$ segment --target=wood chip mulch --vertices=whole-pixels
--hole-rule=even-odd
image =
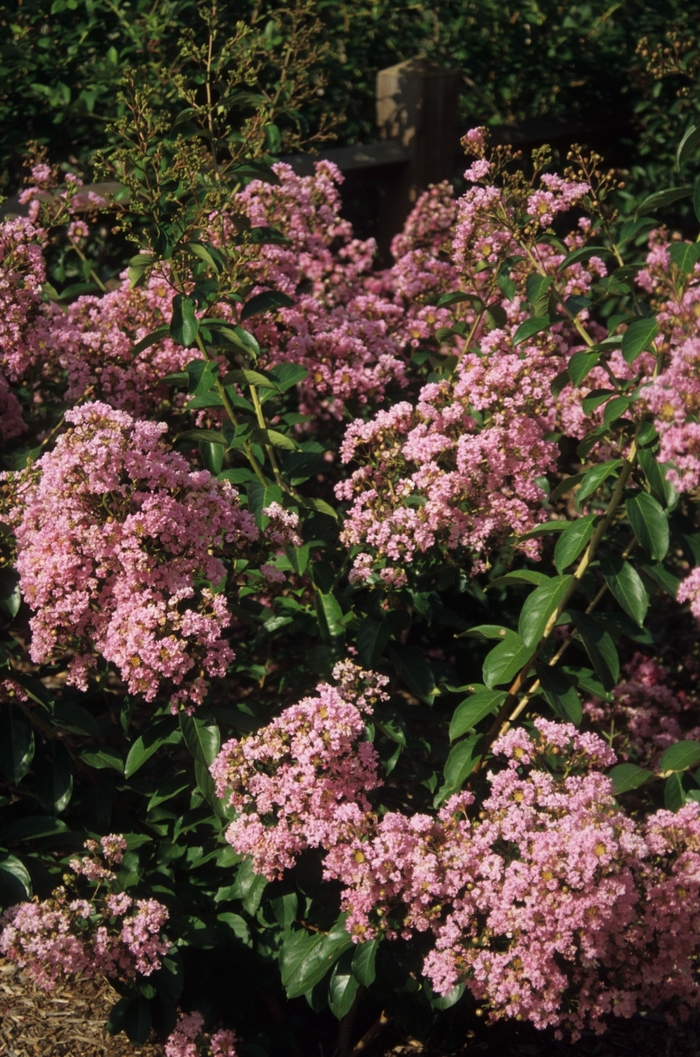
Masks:
[[[49,994],[37,989],[12,964],[0,959],[0,1054],[4,1057],[138,1057],[163,1057],[163,1047],[158,1044],[148,1044],[139,1050],[135,1049],[124,1035],[112,1037],[105,1032],[105,1023],[111,1007],[119,996],[106,981],[84,981],[74,984],[57,984]]]

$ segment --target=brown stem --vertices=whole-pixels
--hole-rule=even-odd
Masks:
[[[382,1031],[393,1019],[390,1015],[383,1011],[380,1016],[362,1037],[350,1053],[348,1057],[358,1057],[365,1052]]]

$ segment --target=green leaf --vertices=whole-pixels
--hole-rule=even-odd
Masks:
[[[217,921],[223,924],[234,942],[238,941],[244,945],[250,947],[252,946],[252,939],[250,934],[250,930],[244,918],[237,914],[230,912],[223,912],[217,915]]]
[[[620,668],[618,655],[613,641],[610,636],[592,616],[575,610],[570,610],[569,614],[580,635],[591,662],[605,689],[612,690],[615,686],[619,678]]]
[[[152,332],[146,335],[130,348],[129,355],[133,357],[164,338],[169,334],[170,328],[167,326],[162,326],[157,328]]]
[[[649,604],[649,598],[640,576],[630,563],[623,560],[621,556],[605,552],[600,554],[601,567],[610,591],[626,613],[642,628]]]
[[[79,756],[87,765],[96,769],[112,769],[116,771],[120,774],[123,774],[124,764],[120,754],[114,749],[105,745],[92,745],[80,750]]]
[[[654,497],[664,506],[672,508],[676,505],[679,497],[675,487],[667,480],[668,464],[660,464],[649,448],[642,448],[638,453],[638,459]]]
[[[17,706],[4,702],[0,708],[0,769],[14,785],[18,785],[27,772],[34,756],[35,744],[32,726],[29,720]]]
[[[581,509],[582,502],[595,492],[622,464],[622,459],[611,459],[602,464],[595,466],[590,470],[585,473],[580,486],[576,494],[575,504],[577,509]]]
[[[519,635],[514,634],[499,644],[486,656],[483,666],[483,681],[490,690],[495,686],[510,683],[532,655],[532,650],[524,645]]]
[[[461,633],[458,637],[469,637],[491,639],[495,639],[501,641],[506,641],[509,637],[513,639],[519,640],[517,633],[500,625],[492,625],[479,625]]]
[[[52,718],[55,725],[72,733],[95,738],[100,737],[100,728],[97,721],[86,708],[70,701],[62,701],[56,703],[53,713]]]
[[[319,590],[316,594],[316,612],[322,641],[329,646],[345,637],[345,629],[342,622],[343,616],[342,608],[332,592],[324,593]]]
[[[279,389],[283,391],[288,390],[308,377],[309,372],[307,368],[301,365],[292,363],[280,363],[269,372],[276,382]]]
[[[266,509],[274,502],[282,504],[283,500],[282,489],[276,485],[264,485],[257,480],[250,483],[246,488],[249,508],[253,514],[260,529],[266,528],[269,522],[269,518],[261,512]]]
[[[388,651],[397,673],[412,693],[426,704],[432,705],[436,687],[434,675],[430,666],[420,653],[413,648],[399,643],[396,643],[389,647]]]
[[[696,218],[700,220],[700,178],[698,178],[695,183],[693,191],[693,205]]]
[[[176,343],[188,348],[195,340],[199,331],[199,322],[196,316],[196,304],[193,298],[187,295],[176,294],[172,301],[173,314],[169,330],[170,336]]]
[[[370,941],[356,944],[352,960],[352,969],[355,977],[363,986],[370,987],[376,978],[376,955],[380,940],[376,938]]]
[[[287,295],[279,291],[270,290],[255,295],[246,302],[241,311],[240,316],[241,322],[244,322],[251,317],[260,313],[273,311],[277,309],[291,306],[295,304],[294,300]]]
[[[552,283],[552,276],[544,276],[536,273],[532,273],[527,277],[526,284],[526,296],[535,317],[543,317],[546,315],[550,297],[549,291]]]
[[[629,221],[622,225],[618,239],[618,247],[622,247],[625,243],[638,236],[649,231],[658,224],[654,218],[644,218],[642,219]]]
[[[556,578],[552,578],[537,588],[528,596],[521,611],[518,630],[524,645],[529,648],[534,648],[541,640],[550,617],[566,599],[574,582],[573,576],[563,576]]]
[[[582,400],[581,405],[584,412],[588,415],[592,411],[615,395],[615,390],[593,390]]]
[[[445,787],[452,792],[461,789],[463,783],[473,770],[483,753],[485,742],[485,736],[481,734],[473,734],[468,738],[458,743],[451,749],[444,767],[444,773]]]
[[[338,1020],[342,1019],[349,1012],[353,1005],[360,985],[352,972],[353,950],[347,950],[336,963],[333,969],[329,985],[329,1006],[331,1011]]]
[[[584,350],[574,353],[569,360],[567,370],[572,384],[576,387],[580,386],[591,370],[599,363],[601,356],[601,351],[592,352]]]
[[[263,875],[257,874],[253,871],[252,860],[246,859],[238,867],[232,898],[240,899],[244,908],[250,915],[254,915],[258,910],[264,892],[268,884],[267,880]]]
[[[521,569],[506,573],[502,576],[496,577],[487,585],[487,589],[510,584],[531,584],[538,586],[546,582],[548,578],[546,574],[534,570],[526,569]]]
[[[278,431],[270,429],[255,428],[251,434],[251,441],[257,444],[266,445],[291,451],[297,451],[298,445],[293,439]]]
[[[549,328],[555,320],[548,315],[531,317],[519,325],[513,337],[513,346],[516,347],[524,342],[536,334]]]
[[[223,380],[225,385],[237,384],[238,385],[251,385],[263,388],[276,389],[278,384],[266,375],[254,370],[244,369],[236,369],[227,372]]]
[[[577,559],[595,532],[595,523],[598,515],[590,514],[571,522],[563,533],[559,536],[555,548],[554,557],[557,570],[560,574]]]
[[[19,584],[19,577],[14,568],[6,567],[0,571],[0,610],[12,619],[18,614],[22,599]]]
[[[653,775],[651,772],[631,763],[623,763],[614,767],[608,772],[608,776],[613,782],[615,796],[639,787],[647,782]]]
[[[19,902],[30,899],[32,895],[32,887],[30,875],[21,860],[8,852],[0,850],[0,904],[7,906]]]
[[[200,443],[208,443],[222,445],[227,447],[228,443],[224,434],[219,431],[203,429],[192,429],[184,431],[177,436],[176,440],[189,440],[196,441]]]
[[[140,996],[132,999],[124,1015],[123,1029],[131,1043],[136,1046],[143,1046],[146,1042],[151,1030],[151,1015],[149,1001]]]
[[[118,1000],[112,1007],[108,1016],[105,1027],[108,1033],[113,1036],[118,1034],[123,1031],[126,1012],[133,1000],[133,996],[125,996]]]
[[[22,841],[42,838],[68,832],[68,828],[64,822],[54,817],[32,816],[17,820],[0,828],[0,843],[4,844],[11,841]]]
[[[370,669],[378,663],[383,654],[397,627],[397,621],[394,613],[389,613],[381,621],[368,617],[363,620],[357,629],[356,642],[360,661],[366,668]]]
[[[679,773],[673,773],[667,780],[664,787],[664,805],[666,809],[676,813],[686,802],[686,796],[681,777]]]
[[[700,142],[700,127],[691,124],[683,135],[676,152],[676,168],[680,169],[683,164],[690,156]]]
[[[645,350],[649,347],[659,332],[658,324],[655,318],[644,318],[635,321],[629,325],[622,338],[621,352],[626,362],[630,364]]]
[[[212,717],[197,714],[191,715],[181,711],[179,718],[183,738],[194,759],[208,767],[212,764],[219,751],[220,745],[220,733],[218,725]]]
[[[299,901],[297,892],[291,891],[269,901],[278,924],[285,929],[289,929],[293,925],[297,918]]]
[[[626,413],[630,406],[635,402],[635,398],[630,396],[618,396],[608,401],[604,411],[604,425],[611,426]]]
[[[354,946],[351,938],[344,925],[346,915],[342,915],[328,934],[318,933],[311,937],[311,943],[302,943],[287,954],[287,943],[283,946],[280,961],[281,978],[289,999],[299,997],[309,991],[324,977],[344,951],[348,950]]]
[[[502,691],[487,690],[475,694],[461,702],[457,707],[453,715],[449,730],[449,737],[452,742],[468,730],[473,728],[484,718],[488,715],[496,713],[505,700],[507,695]]]
[[[583,480],[585,473],[577,473],[566,478],[555,488],[550,497],[551,502],[554,503],[570,492]],[[566,529],[567,523],[562,521],[562,531]]]
[[[299,547],[291,545],[285,546],[285,554],[290,563],[294,572],[298,575],[303,575],[309,563],[310,552],[310,548],[308,544],[304,544]]]
[[[36,777],[36,789],[41,805],[48,814],[60,814],[67,806],[70,800],[73,788],[73,779],[71,758],[65,748],[58,739],[54,738],[46,742],[35,756],[34,763],[34,770]]]
[[[693,274],[697,263],[700,258],[700,243],[677,242],[679,243],[672,243],[669,250],[671,261],[684,275],[688,276]]]
[[[583,716],[581,701],[571,679],[562,671],[544,664],[537,666],[537,672],[545,698],[559,718],[576,726],[580,726]]]
[[[602,246],[594,246],[588,245],[571,251],[557,267],[562,270],[574,264],[584,262],[595,256],[603,257],[610,254],[610,250]]]
[[[659,772],[662,777],[666,777],[669,773],[684,771],[700,762],[700,742],[687,740],[679,742],[666,749],[661,758],[659,765]]]
[[[147,806],[147,812],[177,795],[185,790],[191,788],[191,779],[184,771],[180,771],[177,775],[166,779],[159,783],[150,797]],[[178,730],[178,735],[182,735]]]
[[[675,187],[666,190],[657,192],[645,198],[636,210],[636,217],[641,216],[672,204],[675,202],[692,195],[693,191],[693,187]]]
[[[191,252],[209,267],[219,274],[223,268],[224,264],[220,251],[208,243],[204,243],[198,240],[183,244]]]
[[[656,561],[662,561],[668,552],[669,542],[669,528],[667,516],[658,502],[646,492],[642,492],[627,500],[625,506],[628,518],[637,538],[647,554]]]
[[[681,580],[673,574],[661,563],[657,563],[643,562],[640,566],[644,571],[661,589],[665,591],[672,597],[676,597]]]
[[[167,716],[150,724],[143,733],[132,745],[127,756],[124,772],[125,778],[130,778],[162,745],[179,743],[182,739],[182,732],[176,728],[177,720],[172,716]]]
[[[176,948],[172,948],[167,955],[161,957],[161,968],[152,973],[148,980],[155,986],[159,994],[164,995],[173,1002],[177,1002],[182,993],[184,982],[184,967],[180,953]]]
[[[478,295],[466,293],[459,291],[454,291],[445,294],[440,297],[436,306],[437,308],[446,307],[450,305],[465,302],[470,302],[478,307],[478,311],[482,306],[482,302]]]

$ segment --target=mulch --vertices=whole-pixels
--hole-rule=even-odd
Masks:
[[[48,994],[39,990],[11,963],[0,958],[0,1057],[164,1057],[164,1048],[155,1037],[139,1050],[133,1047],[123,1034],[112,1038],[105,1032],[107,1015],[118,996],[107,981],[80,981],[58,985]],[[695,1020],[671,1028],[663,1018],[651,1015],[636,1017],[628,1021],[613,1021],[608,1032],[602,1037],[586,1034],[576,1045],[555,1040],[552,1033],[537,1031],[529,1025],[512,1021],[491,1026],[484,1024],[467,1031],[458,1053],[467,1057],[700,1057],[700,1026]],[[397,1037],[390,1028],[366,1050],[367,1057],[444,1057],[455,1054],[454,1048],[444,1049],[438,1045],[424,1045],[416,1040]]]

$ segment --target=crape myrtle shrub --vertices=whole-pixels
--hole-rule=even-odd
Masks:
[[[3,438],[0,872],[3,952],[47,989],[62,975],[106,975],[120,993],[108,1026],[141,1043],[154,1026],[171,1056],[284,1054],[337,1017],[340,1054],[375,1017],[427,1035],[446,1018],[521,1018],[571,1037],[649,1008],[683,1019],[698,1005],[700,815],[697,621],[700,617],[698,320],[700,247],[664,227],[666,205],[694,193],[690,183],[650,196],[624,224],[607,207],[616,179],[576,150],[561,174],[537,151],[528,178],[508,150],[490,151],[483,128],[466,135],[468,190],[456,201],[447,185],[427,190],[393,244],[394,265],[373,271],[373,243],[356,239],[339,214],[338,171],[320,162],[312,178],[260,162],[259,124],[233,136],[211,92],[188,108],[205,135],[180,136],[129,82],[114,150],[101,163],[129,189],[108,207],[137,252],[111,289],[57,291],[46,279],[46,260],[60,251],[92,267],[89,247],[102,205],[36,158],[24,196],[30,216],[2,221],[0,270]],[[679,166],[693,159],[700,135],[691,125],[678,150]]]
[[[686,0],[636,0],[612,7],[603,0],[563,5],[552,0],[526,4],[497,0],[443,0],[428,7],[406,0],[402,3],[325,0],[314,4],[220,0],[215,6],[217,20],[229,35],[244,21],[248,27],[246,46],[257,54],[254,79],[239,65],[237,79],[222,96],[223,105],[240,113],[249,113],[250,93],[271,98],[278,93],[280,70],[306,83],[305,94],[296,96],[295,115],[268,129],[269,149],[295,150],[289,134],[322,135],[330,121],[342,143],[375,139],[375,71],[419,54],[462,71],[461,124],[520,120],[542,114],[571,118],[603,114],[633,118],[624,166],[630,168],[636,194],[649,181],[669,180],[668,133],[680,135],[689,113],[697,112],[697,94],[692,87],[698,23],[697,5]],[[141,84],[155,91],[173,119],[181,109],[177,77],[187,73],[188,59],[180,50],[183,36],[201,45],[207,35],[199,4],[184,0],[153,4],[148,0],[116,0],[25,0],[6,4],[0,14],[0,120],[4,131],[0,165],[7,187],[17,188],[28,141],[35,140],[47,147],[53,161],[88,160],[95,149],[111,143],[108,122],[120,114],[119,87],[126,68],[135,70]]]

